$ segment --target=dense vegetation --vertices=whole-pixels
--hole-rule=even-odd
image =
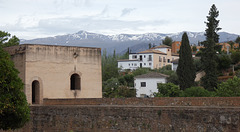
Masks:
[[[6,130],[15,129],[22,127],[29,119],[30,115],[30,110],[27,102],[26,97],[23,91],[23,84],[22,80],[18,77],[18,73],[17,69],[14,68],[14,64],[11,60],[10,55],[6,52],[4,51],[2,47],[5,47],[14,45],[18,45],[19,39],[14,36],[13,37],[9,39],[10,35],[9,33],[0,31],[0,129]]]
[[[218,88],[213,91],[209,91],[203,88],[204,87],[195,86],[188,88],[184,90],[180,90],[179,86],[176,85],[171,83],[161,84],[158,85],[158,91],[159,92],[155,93],[155,97],[233,97],[240,96],[240,78],[236,77],[232,78],[234,79],[229,79],[225,82],[223,82],[218,84]]]

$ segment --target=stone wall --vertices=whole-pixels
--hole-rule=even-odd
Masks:
[[[17,130],[17,132],[47,131],[75,131],[79,132],[94,131],[98,132],[117,131],[175,131],[196,132],[194,131],[203,132],[234,132],[240,131],[240,108],[236,107],[203,107],[189,106],[187,107],[167,106],[113,106],[75,105],[63,105],[61,106],[31,106],[31,121],[26,124],[24,128]]]
[[[83,132],[94,131],[98,132],[119,131],[168,131],[201,132],[236,132],[240,131],[240,104],[239,97],[230,97],[222,98],[224,97],[214,98],[201,97],[195,98],[169,98],[117,98],[109,99],[111,98],[95,99],[64,99],[60,100],[46,99],[44,101],[44,105],[34,105],[30,106],[31,110],[31,114],[30,121],[21,129],[15,130],[15,132],[50,131]]]
[[[127,105],[146,106],[227,106],[240,107],[240,97],[160,97],[158,98],[104,98],[78,99],[44,99],[43,102],[44,105]]]

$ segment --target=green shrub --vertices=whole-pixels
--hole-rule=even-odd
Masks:
[[[158,92],[153,94],[155,95],[153,96],[158,97],[179,97],[181,93],[182,92],[178,86],[172,83],[168,83],[164,84],[160,83],[158,85]]]
[[[133,74],[135,76],[145,74],[151,71],[151,69],[149,68],[139,68],[135,70],[134,69]]]
[[[223,97],[233,97],[240,96],[240,79],[236,77],[232,78],[234,79],[229,79],[225,82],[221,82],[223,83],[219,84],[218,89],[216,89],[216,96]]]
[[[119,82],[117,78],[113,78],[109,79],[107,81],[103,82],[103,97],[114,97],[115,96],[115,92],[116,90],[119,86]]]
[[[172,83],[176,85],[180,84],[179,83],[178,77],[176,73],[177,72],[174,72],[170,74],[168,78],[167,76],[167,81],[168,83]]]
[[[215,92],[211,92],[201,87],[191,87],[186,89],[182,92],[181,96],[184,97],[209,97],[214,96]]]
[[[130,89],[129,87],[125,86],[119,86],[116,91],[115,93],[115,97],[136,97],[136,89]]]
[[[217,56],[218,70],[222,70],[230,68],[230,65],[232,61],[229,55],[225,54],[218,54]]]
[[[237,64],[240,60],[240,52],[238,51],[234,52],[232,52],[231,56],[232,62],[233,64]]]

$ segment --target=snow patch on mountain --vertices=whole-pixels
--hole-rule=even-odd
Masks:
[[[114,49],[118,53],[120,53],[130,47],[137,48],[131,50],[136,51],[144,49],[143,47],[148,47],[149,42],[150,43],[155,44],[157,45],[161,43],[163,39],[167,36],[172,38],[174,42],[175,41],[181,41],[183,32],[173,33],[164,34],[162,33],[157,33],[135,34],[126,34],[108,35],[93,33],[92,33],[85,31],[79,31],[79,32],[72,34],[63,35],[51,37],[34,39],[30,40],[22,40],[21,38],[21,44],[25,43],[36,44],[47,44],[66,45],[73,46],[94,47],[98,47],[103,49],[107,49],[108,52],[113,53]],[[203,41],[207,38],[204,36],[204,32],[187,32],[189,38],[190,44],[199,44],[197,43]],[[236,39],[238,35],[225,32],[219,32],[220,38],[219,42],[224,42]]]

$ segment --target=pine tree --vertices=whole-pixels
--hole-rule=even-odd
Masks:
[[[162,44],[167,45],[171,47],[171,46],[173,42],[172,38],[167,36],[166,36],[164,40],[162,40]]]
[[[194,81],[196,76],[196,72],[195,67],[193,63],[192,52],[191,53],[191,48],[189,44],[189,40],[186,32],[185,32],[182,37],[182,42],[179,53],[179,60],[177,70],[177,74],[179,81],[180,89],[182,90],[186,90],[184,89],[189,88],[194,85]]]
[[[113,57],[115,60],[116,56],[116,50],[114,49]]]
[[[7,130],[12,129],[16,129],[21,127],[29,120],[30,114],[30,110],[27,102],[26,97],[23,91],[23,86],[24,86],[22,81],[18,76],[18,72],[14,67],[14,63],[9,59],[11,58],[8,53],[3,50],[1,46],[0,47],[0,129]]]
[[[13,36],[13,37],[9,39],[9,37],[12,35],[10,33],[2,31],[0,31],[0,47],[7,47],[17,45],[19,45],[20,40],[15,36]]]
[[[240,36],[238,36],[235,41],[236,43],[240,43]]]
[[[201,60],[203,66],[203,70],[204,70],[206,74],[205,76],[201,78],[202,86],[206,89],[210,91],[213,91],[217,86],[217,72],[216,53],[215,49],[214,49],[219,40],[219,36],[216,32],[222,29],[218,27],[219,22],[220,21],[215,19],[219,16],[219,12],[214,4],[213,4],[209,12],[209,16],[207,16],[207,22],[205,22],[207,27],[205,31],[206,31],[205,35],[206,37],[206,41],[203,42],[205,48],[204,49],[202,53]]]

